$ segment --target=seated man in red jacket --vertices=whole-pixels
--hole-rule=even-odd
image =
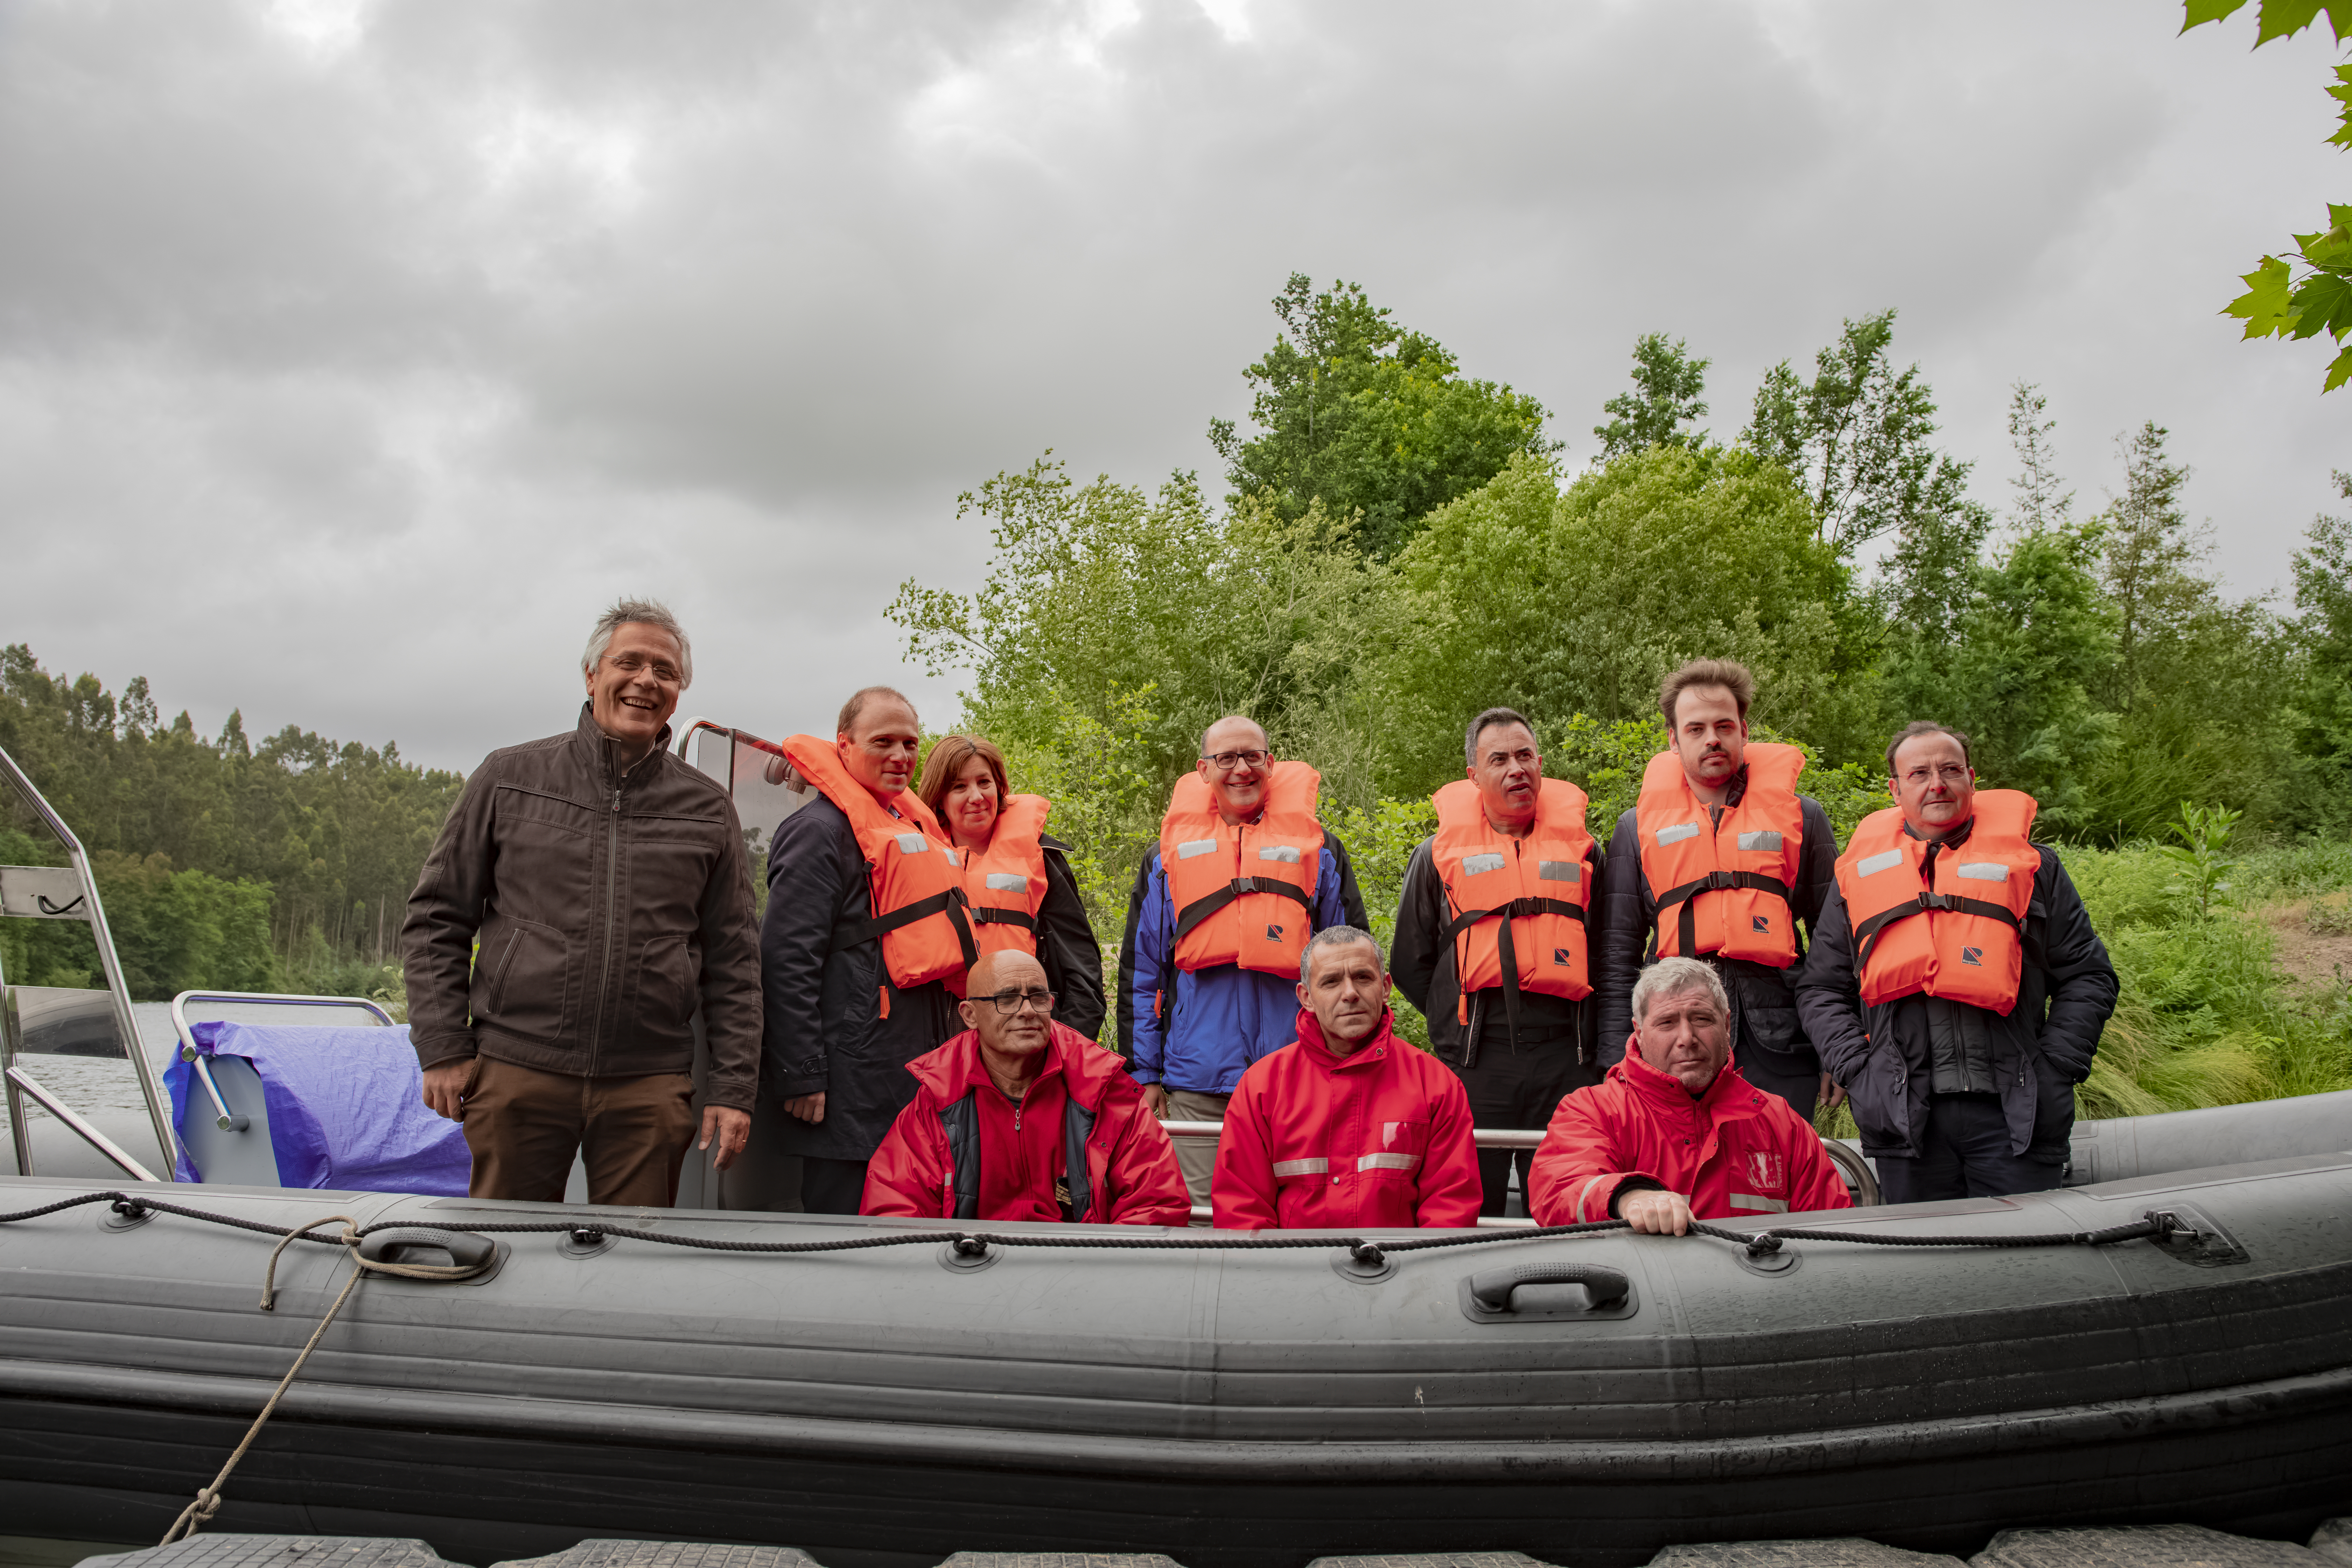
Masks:
[[[1007,950],[986,954],[970,970],[960,1016],[969,1027],[908,1066],[920,1087],[884,1138],[867,1170],[861,1210],[867,1215],[994,1221],[1065,1221],[1183,1226],[1190,1217],[1189,1197],[1170,1142],[1118,1056],[1050,1018],[1055,1000],[1041,963],[1029,953]]]
[[[1667,957],[1643,971],[1631,997],[1634,1026],[1625,1055],[1601,1084],[1574,1092],[1559,1104],[1530,1168],[1529,1208],[1545,1226],[1622,1217],[1637,1232],[1684,1235],[1693,1219],[1849,1207],[1851,1196],[1811,1125],[1776,1094],[1756,1089],[1730,1065],[1729,1002],[1715,968],[1690,957]]]
[[[1469,1227],[1475,1224],[1482,1194],[1467,1097],[1459,1079],[1437,1058],[1392,1036],[1387,1000],[1391,986],[1381,948],[1369,932],[1333,925],[1315,933],[1302,952],[1297,1038],[1246,1068],[1227,1107],[1212,1183],[1214,1222],[1219,1228]]]

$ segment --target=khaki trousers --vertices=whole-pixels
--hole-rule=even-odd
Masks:
[[[691,1105],[692,1076],[683,1073],[619,1078],[575,1078],[478,1056],[462,1100],[462,1126],[473,1160],[469,1192],[476,1197],[562,1202],[575,1152],[586,1167],[590,1203],[643,1208],[674,1206],[684,1154],[698,1127]]]
[[[1171,1140],[1194,1206],[1210,1205],[1214,1161],[1218,1143],[1212,1140],[1185,1138]],[[1167,1093],[1169,1120],[1222,1122],[1231,1097],[1171,1089]]]

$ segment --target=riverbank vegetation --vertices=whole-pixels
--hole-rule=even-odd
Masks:
[[[1455,357],[1343,283],[1319,293],[1296,276],[1276,302],[1277,342],[1245,372],[1255,433],[1212,424],[1226,468],[1223,505],[1189,472],[1150,488],[1104,476],[1084,482],[1052,453],[981,483],[959,510],[993,543],[985,581],[973,592],[909,580],[887,612],[932,673],[967,672],[965,721],[1005,744],[1019,786],[1052,795],[1099,929],[1115,939],[1135,865],[1202,727],[1226,711],[1257,716],[1280,754],[1312,761],[1383,936],[1409,854],[1432,826],[1429,792],[1458,774],[1462,725],[1479,708],[1505,703],[1533,717],[1550,772],[1584,786],[1603,840],[1664,738],[1654,698],[1661,676],[1693,656],[1734,656],[1758,673],[1757,730],[1808,750],[1806,782],[1842,832],[1884,803],[1884,740],[1910,717],[1934,717],[1968,731],[1983,784],[2027,789],[2042,804],[2036,836],[2060,844],[2116,953],[2126,996],[2084,1106],[2107,1114],[2352,1085],[2345,987],[2279,912],[2352,886],[2352,521],[2314,519],[2283,593],[2240,595],[2223,583],[2159,408],[2115,439],[2105,502],[2083,505],[2059,477],[2055,417],[2038,388],[2016,385],[2007,412],[2015,470],[1990,503],[1971,466],[1940,448],[1930,382],[1895,356],[1894,311],[1855,319],[1802,370],[1793,358],[1768,374],[1736,438],[1706,430],[1706,358],[1658,333],[1636,342],[1630,387],[1608,403],[1588,455],[1545,436],[1550,416],[1510,387],[1465,377]],[[2177,828],[2233,865],[2231,888],[2185,905]],[[2212,847],[2214,812],[2229,815],[2228,854]]]

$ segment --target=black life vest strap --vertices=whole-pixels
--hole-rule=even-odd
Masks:
[[[1696,956],[1695,897],[1704,891],[1744,889],[1769,893],[1786,903],[1790,899],[1789,886],[1778,879],[1748,870],[1718,870],[1656,895],[1656,910],[1662,920],[1669,909],[1681,906],[1677,921],[1678,952],[1681,956]]]
[[[1315,908],[1312,893],[1292,883],[1272,878],[1241,877],[1179,911],[1174,939],[1179,942],[1201,922],[1246,894],[1260,893],[1284,897],[1296,902],[1311,916]]]
[[[1583,907],[1549,897],[1529,896],[1515,899],[1492,908],[1466,911],[1448,923],[1440,939],[1449,943],[1481,921],[1500,916],[1501,921],[1496,936],[1508,1037],[1516,1051],[1518,1027],[1518,1009],[1521,989],[1517,971],[1513,922],[1517,919],[1550,914],[1571,920],[1581,925],[1587,924],[1587,911]]]
[[[998,923],[1018,926],[1034,933],[1038,926],[1034,916],[1023,910],[994,907],[974,906],[970,910],[971,919],[976,923]]]
[[[979,952],[967,913],[970,899],[960,885],[902,907],[887,914],[856,922],[845,922],[835,927],[833,940],[835,947],[849,947],[877,939],[887,932],[944,912],[955,930],[967,970],[978,962]]]
[[[1866,968],[1878,933],[1890,923],[1914,915],[1933,911],[1958,912],[1997,921],[2021,933],[2024,921],[2004,905],[1946,893],[1922,891],[1914,899],[1893,906],[1862,921],[1854,929],[1857,974]]]

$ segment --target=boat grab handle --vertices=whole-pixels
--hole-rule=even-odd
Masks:
[[[453,1268],[485,1269],[497,1258],[497,1244],[492,1238],[468,1232],[415,1226],[371,1230],[358,1244],[359,1258],[372,1264],[426,1264],[430,1258],[406,1256],[413,1248],[446,1253]]]
[[[1631,1285],[1624,1272],[1603,1265],[1565,1262],[1528,1265],[1486,1271],[1473,1276],[1469,1281],[1470,1295],[1482,1310],[1497,1313],[1513,1312],[1513,1293],[1519,1285],[1575,1284],[1585,1288],[1591,1310],[1602,1310],[1623,1302]]]

